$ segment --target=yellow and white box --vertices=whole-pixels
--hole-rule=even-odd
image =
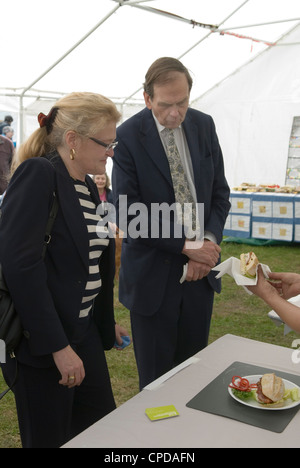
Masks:
[[[271,239],[272,237],[272,222],[260,221],[253,221],[252,224],[252,236],[253,238],[264,239]]]

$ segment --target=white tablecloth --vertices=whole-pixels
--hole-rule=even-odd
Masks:
[[[211,414],[186,407],[186,403],[190,400],[235,361],[243,362],[294,374],[300,375],[300,364],[293,363],[292,356],[294,350],[243,338],[232,335],[226,335],[210,345],[185,363],[185,367],[175,369],[174,375],[165,380],[165,376],[157,380],[150,386],[66,444],[63,448],[163,448],[262,447],[300,447],[300,410],[282,433],[276,433],[220,416]],[[148,418],[145,414],[145,408],[174,405],[179,413],[178,417],[152,422]]]

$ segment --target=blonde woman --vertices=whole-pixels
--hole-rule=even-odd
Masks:
[[[106,160],[114,154],[116,127],[120,115],[112,101],[100,95],[91,93],[73,93],[60,99],[47,115],[39,114],[38,118],[40,126],[19,149],[12,164],[12,177],[2,207],[0,230],[0,259],[7,283],[24,328],[24,336],[15,352],[16,358],[8,358],[1,368],[7,383],[11,383],[15,370],[15,362],[18,361],[18,378],[14,390],[18,412],[20,430],[23,447],[58,447],[115,408],[104,352],[113,346],[115,341],[122,342],[121,336],[128,333],[114,323],[113,306],[114,243],[108,232],[106,237],[97,235],[97,229],[107,230],[96,213],[97,206],[100,202],[97,190],[89,174],[105,173]],[[46,225],[55,192],[59,206],[44,260],[42,254]]]

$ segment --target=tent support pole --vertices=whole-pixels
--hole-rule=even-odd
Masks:
[[[19,113],[19,127],[20,143],[24,142],[23,141],[24,129],[24,109],[23,98],[23,94],[20,95]]]
[[[109,13],[99,22],[73,46],[61,57],[57,61],[38,77],[28,86],[23,90],[20,96],[21,113],[20,120],[20,142],[22,143],[24,138],[23,131],[24,126],[23,123],[23,119],[24,107],[23,98],[28,90],[30,89],[54,68],[72,52],[83,42],[97,29],[108,19],[119,9],[121,5],[117,4],[113,10]]]
[[[142,5],[139,5],[139,2],[136,3],[124,2],[123,5],[127,5],[136,8],[148,11],[152,13],[157,14],[168,17],[171,19],[173,19],[187,23],[193,26],[193,27],[198,26],[207,29],[214,30],[218,31],[219,26],[225,22],[229,18],[232,16],[246,4],[250,0],[246,0],[238,7],[224,20],[218,25],[207,24],[198,22],[194,20],[190,19],[165,11],[151,7]],[[116,1],[118,0],[113,0]]]
[[[202,42],[206,39],[212,34],[213,34],[213,31],[211,31],[198,41],[186,51],[177,58],[180,59],[196,47]],[[251,0],[244,0],[233,12],[221,21],[217,27],[217,28],[227,21],[230,18],[246,4]],[[144,89],[141,87],[129,96],[123,101],[123,104],[125,104],[127,100],[131,99],[136,94],[141,90]],[[150,7],[139,6],[134,4],[131,6],[142,9],[146,8],[148,11]],[[156,10],[150,9],[151,12],[158,13],[159,11],[160,10]],[[171,17],[171,18],[175,19],[179,19],[177,18],[172,16]]]
[[[245,25],[232,27],[219,30],[217,31],[219,32],[223,32],[238,29],[248,28],[252,27],[265,26],[282,23],[299,21],[300,19],[300,18],[293,18],[291,19],[280,20],[269,22],[259,23],[255,24]]]

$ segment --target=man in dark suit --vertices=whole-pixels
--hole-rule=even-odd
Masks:
[[[211,270],[219,261],[222,232],[230,206],[229,199],[230,191],[225,178],[222,154],[212,117],[188,107],[192,81],[189,72],[178,60],[166,57],[156,60],[147,71],[144,89],[145,109],[124,122],[117,130],[118,146],[115,151],[112,183],[117,211],[119,228],[125,230],[122,249],[119,291],[121,302],[130,310],[134,345],[140,380],[141,389],[161,375],[207,346],[214,295],[214,291],[220,292],[220,283]],[[174,203],[184,206],[192,201],[194,207],[204,206],[203,215],[199,217],[201,236],[186,219],[182,220],[176,212],[169,211],[169,217],[162,213],[166,206],[172,207]],[[157,215],[157,206],[161,207],[161,212]],[[173,130],[172,142],[169,130]],[[182,278],[184,267],[187,274]],[[183,178],[178,184],[178,176]]]

